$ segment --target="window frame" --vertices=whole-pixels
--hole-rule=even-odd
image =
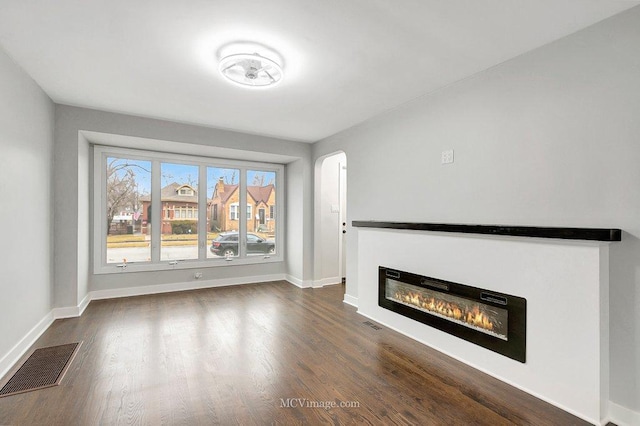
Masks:
[[[276,172],[276,214],[282,219],[285,210],[284,177],[285,168],[283,164],[236,160],[205,156],[199,156],[98,145],[93,145],[93,180],[94,198],[92,215],[93,219],[93,228],[91,245],[93,249],[93,274],[120,273],[215,267],[280,262],[284,260],[284,221],[280,219],[276,227],[276,253],[263,256],[247,256],[246,241],[247,226],[245,220],[239,220],[241,209],[237,209],[240,239],[238,256],[230,260],[223,258],[208,258],[207,254],[211,242],[207,236],[207,208],[208,196],[207,167],[239,169],[239,205],[247,204],[247,170],[260,170]],[[198,208],[193,214],[198,220],[198,259],[171,261],[160,261],[161,239],[159,226],[151,227],[151,260],[147,262],[132,262],[123,267],[121,263],[107,263],[106,194],[106,163],[108,156],[133,160],[151,161],[151,223],[161,223],[164,215],[160,194],[161,188],[160,164],[166,162],[199,166],[199,188],[207,188],[198,192]]]
[[[239,203],[235,202],[236,203],[230,203],[229,206],[229,220],[236,221],[240,220],[239,219],[239,213],[238,215],[239,209]]]

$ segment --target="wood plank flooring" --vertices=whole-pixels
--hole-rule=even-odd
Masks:
[[[171,425],[348,424],[391,425],[505,425],[510,424],[555,425],[587,424],[575,417],[384,327],[377,330],[363,323],[368,320],[357,314],[355,309],[343,303],[343,285],[314,289],[299,289],[283,281],[91,302],[82,317],[56,321],[34,346],[41,347],[78,341],[84,342],[60,386],[0,399],[0,425],[113,425],[118,424]]]

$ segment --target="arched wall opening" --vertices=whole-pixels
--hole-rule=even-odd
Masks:
[[[346,245],[347,213],[346,208],[347,186],[347,161],[346,154],[341,150],[316,159],[314,171],[314,271],[313,287],[342,283],[346,275]]]

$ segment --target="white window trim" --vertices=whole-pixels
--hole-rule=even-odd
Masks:
[[[93,249],[93,273],[98,274],[120,273],[218,267],[279,262],[284,261],[284,213],[285,209],[284,178],[284,165],[277,164],[194,156],[98,145],[93,145],[94,155],[93,180],[94,190],[92,243]],[[168,162],[179,164],[196,165],[200,167],[200,179],[203,183],[207,167],[231,168],[238,169],[241,177],[239,188],[240,201],[246,202],[247,171],[256,170],[276,173],[276,212],[281,221],[276,228],[276,254],[262,256],[246,255],[246,238],[240,238],[239,256],[229,260],[222,258],[207,258],[210,242],[206,237],[199,239],[199,260],[160,261],[160,226],[152,227],[151,261],[130,263],[123,268],[114,263],[106,264],[106,192],[102,190],[106,180],[106,157],[118,157],[135,160],[152,161],[152,171],[151,197],[152,203],[151,222],[161,223],[163,219],[163,213],[161,203],[154,200],[160,200],[160,162]],[[206,207],[198,210],[198,235],[207,235]],[[207,191],[198,191],[199,205],[207,206]],[[242,236],[248,231],[245,220],[239,220],[239,231]],[[206,187],[201,182],[200,187]]]

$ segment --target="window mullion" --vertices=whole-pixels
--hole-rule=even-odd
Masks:
[[[199,168],[198,191],[198,211],[196,212],[198,220],[197,230],[198,234],[198,258],[204,261],[207,257],[207,244],[208,242],[207,237],[209,228],[208,223],[208,199],[207,193],[208,187],[206,166],[200,165]]]
[[[151,240],[151,259],[152,263],[159,263],[160,261],[161,238],[162,220],[161,179],[161,168],[159,159],[152,162],[151,187]]]
[[[246,257],[247,214],[247,197],[246,190],[247,184],[246,179],[246,169],[241,166],[239,173],[240,174],[239,179],[240,187],[238,212],[239,220],[239,257],[242,258]]]
[[[101,212],[106,212],[107,206],[107,196],[106,192],[107,184],[107,174],[106,170],[107,160],[107,155],[103,153],[94,156],[94,162],[98,162],[100,177],[97,191],[94,190],[94,201],[99,200],[99,205],[94,202],[94,206],[98,206]],[[99,257],[96,260],[98,265],[106,265],[107,261],[107,240],[108,236],[107,221],[100,215],[101,220],[99,220],[96,226],[98,227],[100,235],[100,248],[97,252]]]

